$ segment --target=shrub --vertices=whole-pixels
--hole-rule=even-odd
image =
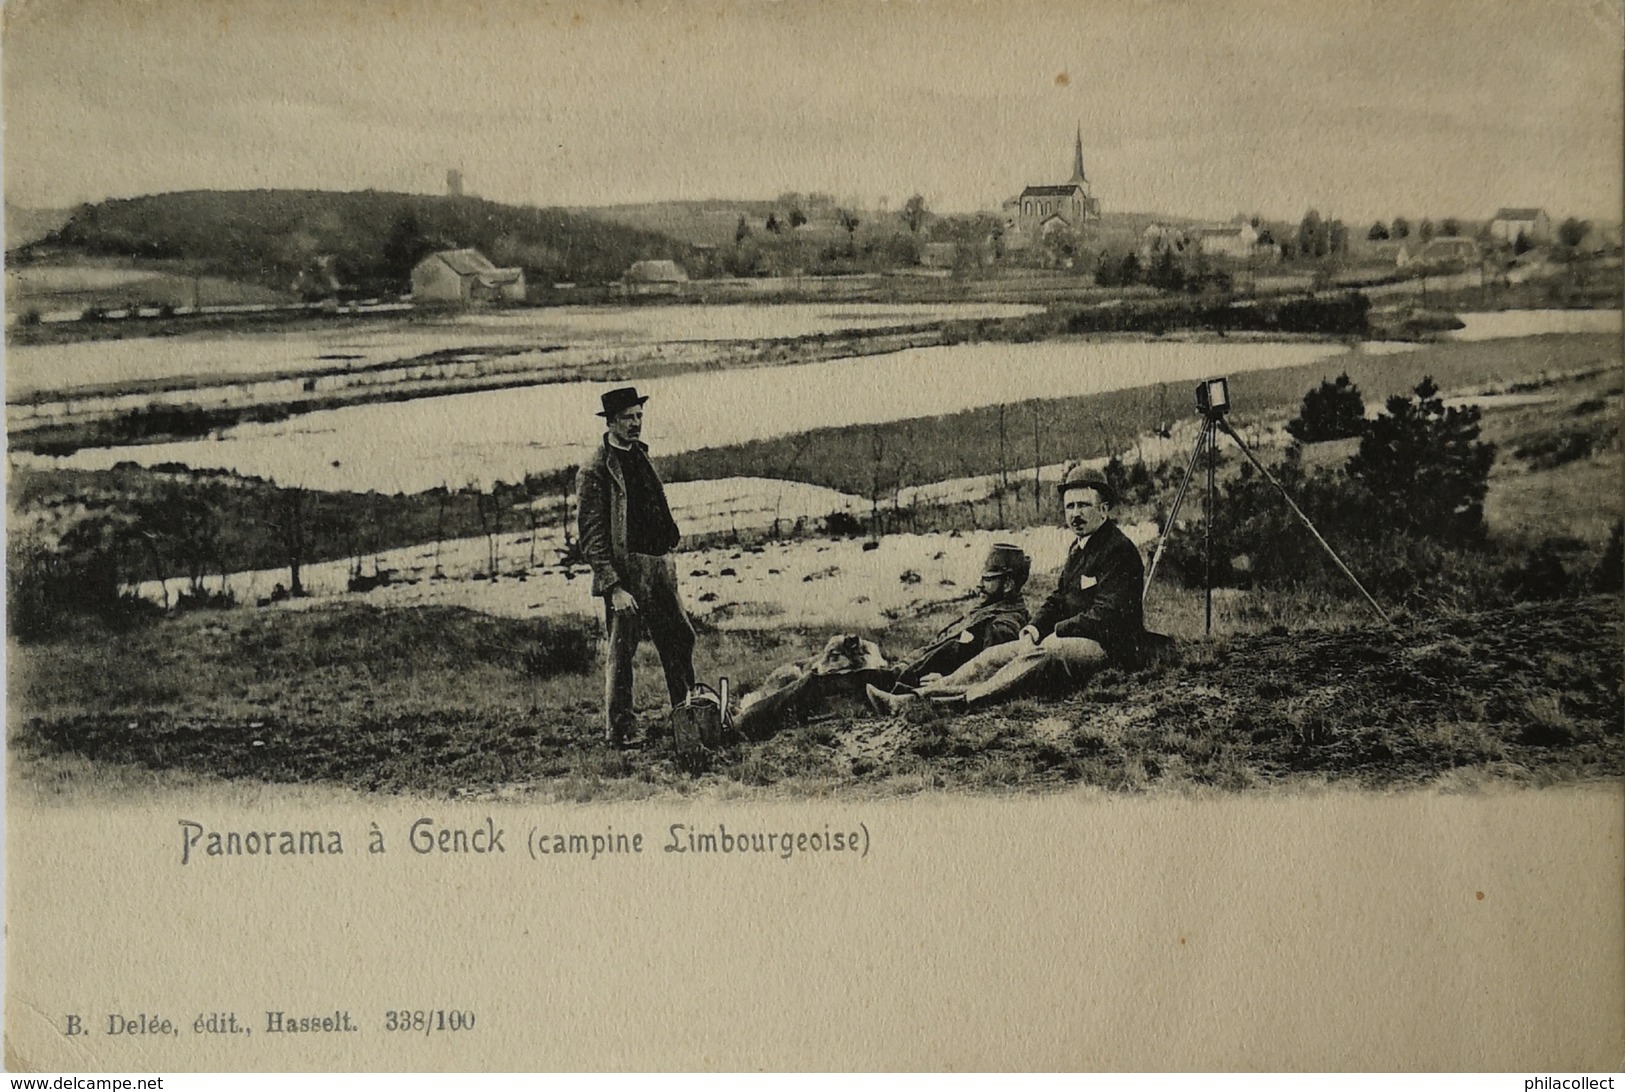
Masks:
[[[123,528],[117,519],[101,511],[69,522],[56,534],[14,532],[7,550],[7,620],[9,633],[23,640],[56,635],[75,615],[111,619],[130,612],[133,605],[121,595],[120,540]]]
[[[20,325],[27,327],[37,326],[41,324],[42,320],[42,314],[38,308],[28,308],[22,314],[19,320]]]
[[[1570,591],[1571,579],[1554,544],[1549,541],[1542,543],[1534,549],[1518,564],[1506,568],[1502,573],[1501,586],[1514,598],[1520,600],[1546,600],[1560,598]]]
[[[538,679],[569,673],[578,674],[587,672],[596,661],[599,636],[598,623],[583,616],[537,618],[534,642],[524,653],[524,664],[527,674]]]
[[[1396,395],[1388,400],[1386,412],[1367,425],[1358,451],[1347,463],[1348,476],[1369,491],[1379,508],[1382,523],[1412,533],[1453,541],[1471,541],[1483,537],[1483,503],[1495,450],[1494,445],[1478,441],[1480,410],[1476,407],[1446,409],[1430,376],[1424,378],[1409,398]]]
[[[1526,440],[1513,451],[1514,455],[1527,461],[1533,469],[1554,469],[1569,463],[1589,458],[1598,445],[1600,430],[1580,428],[1561,428],[1556,431],[1545,433]]]
[[[824,518],[824,524],[827,534],[834,536],[854,537],[863,534],[865,530],[864,524],[856,517],[844,510],[838,510],[830,513]]]
[[[1104,287],[1117,287],[1138,284],[1143,277],[1138,257],[1133,252],[1118,256],[1104,250],[1098,258],[1095,275],[1097,285]]]
[[[1138,460],[1131,466],[1126,466],[1118,455],[1113,455],[1106,465],[1104,472],[1107,481],[1117,493],[1119,505],[1146,503],[1155,497],[1157,483],[1152,473],[1143,460]]]
[[[1455,543],[1422,536],[1388,519],[1389,510],[1362,485],[1345,474],[1325,469],[1308,472],[1301,461],[1301,449],[1293,446],[1271,471],[1367,590],[1385,605],[1486,607],[1508,599],[1494,563],[1476,543]],[[1305,590],[1343,600],[1357,600],[1359,593],[1283,501],[1277,489],[1246,464],[1223,488],[1214,519],[1212,578],[1214,585]],[[1198,519],[1170,537],[1162,564],[1185,587],[1203,586],[1203,526]]]
[[[1332,565],[1319,546],[1286,505],[1277,490],[1248,463],[1222,488],[1214,516],[1212,578],[1215,585],[1288,587],[1319,583],[1323,571]],[[1301,449],[1293,445],[1271,472],[1330,542],[1346,542],[1363,522],[1371,503],[1368,494],[1342,476],[1323,471],[1309,475],[1301,462]],[[1175,576],[1188,586],[1201,586],[1203,571],[1203,529],[1200,522],[1171,540],[1165,558]]]
[[[200,586],[182,591],[175,599],[174,608],[177,612],[183,612],[197,610],[225,610],[233,608],[237,605],[236,594],[227,588],[211,591]]]
[[[1319,387],[1306,393],[1299,414],[1286,427],[1287,432],[1301,443],[1314,443],[1360,436],[1365,428],[1365,406],[1358,388],[1344,371],[1334,382],[1324,380]]]

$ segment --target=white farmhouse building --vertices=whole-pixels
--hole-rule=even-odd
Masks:
[[[1515,243],[1521,233],[1530,244],[1543,245],[1551,241],[1552,233],[1551,220],[1543,208],[1501,208],[1489,226],[1493,237],[1509,244]]]
[[[455,302],[464,303],[495,300],[524,301],[526,290],[524,271],[519,268],[498,268],[476,249],[459,249],[435,252],[421,260],[413,269],[411,274],[413,297],[416,302]]]

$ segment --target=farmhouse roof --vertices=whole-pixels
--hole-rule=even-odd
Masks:
[[[1493,219],[1505,221],[1534,221],[1542,214],[1543,210],[1539,208],[1500,208]]]
[[[659,259],[661,260],[641,260],[633,263],[626,272],[625,279],[629,281],[650,282],[685,282],[689,280],[688,275],[674,260]]]
[[[478,251],[471,248],[437,251],[429,257],[441,260],[460,276],[475,276],[498,273],[497,267]]]

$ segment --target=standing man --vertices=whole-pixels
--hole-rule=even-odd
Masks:
[[[608,648],[606,667],[606,742],[615,747],[627,746],[636,730],[632,694],[634,653],[645,632],[653,640],[661,660],[672,706],[683,703],[694,683],[692,656],[696,636],[680,599],[672,551],[681,539],[662,486],[640,439],[646,398],[634,386],[610,390],[600,397],[607,429],[600,446],[577,473],[578,527],[581,550],[593,573],[592,593],[604,600]]]
[[[895,713],[911,701],[924,697],[965,708],[998,701],[1047,676],[1081,683],[1107,662],[1131,668],[1140,664],[1144,637],[1142,606],[1144,567],[1138,550],[1110,517],[1116,494],[1104,479],[1075,466],[1066,473],[1059,489],[1066,523],[1075,535],[1055,589],[1015,641],[989,648],[946,677],[926,677],[915,694],[887,695],[871,687],[867,694],[877,712]]]

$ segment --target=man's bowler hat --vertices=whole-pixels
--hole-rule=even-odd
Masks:
[[[1072,489],[1087,488],[1095,490],[1103,502],[1109,505],[1116,505],[1116,492],[1106,479],[1098,473],[1082,465],[1074,465],[1066,470],[1058,490],[1063,499],[1066,493]]]
[[[640,396],[636,387],[625,387],[611,390],[601,395],[602,410],[596,415],[608,419],[612,419],[629,408],[648,402],[648,396]]]

